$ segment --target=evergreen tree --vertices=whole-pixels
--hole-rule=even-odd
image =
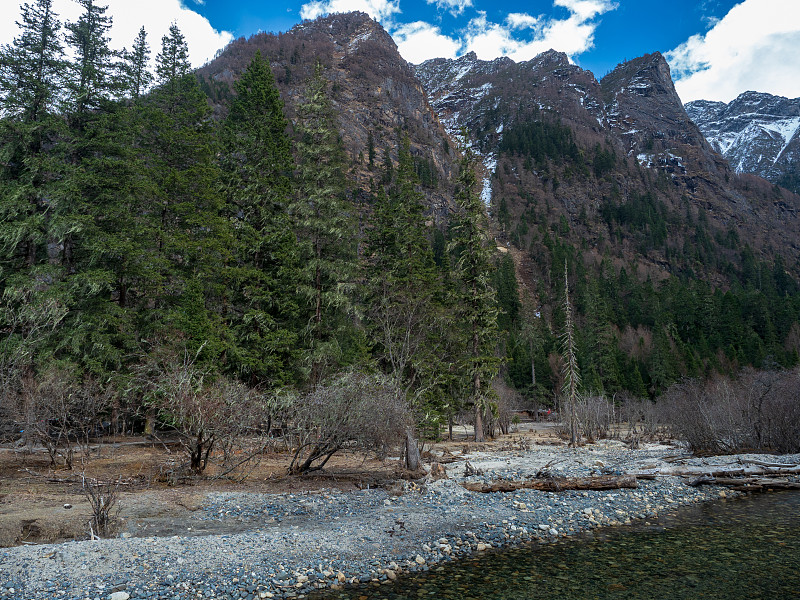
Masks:
[[[177,25],[173,23],[169,29],[169,33],[162,37],[162,48],[156,59],[156,80],[159,85],[165,87],[168,96],[174,96],[179,93],[182,80],[190,71],[191,67],[188,56],[188,47],[184,37]]]
[[[222,317],[227,291],[224,279],[218,276],[220,267],[228,263],[232,245],[230,221],[225,218],[220,190],[221,178],[217,158],[217,138],[210,116],[211,109],[194,76],[188,72],[187,50],[184,38],[174,24],[168,36],[164,36],[159,61],[160,86],[151,93],[143,106],[140,145],[155,192],[145,210],[151,222],[147,227],[157,233],[148,242],[151,246],[147,275],[142,292],[148,299],[148,309],[143,312],[142,337],[153,340],[183,337],[188,350],[193,355],[201,350],[199,361],[216,361],[226,352],[230,334]]]
[[[301,271],[299,275],[297,289],[302,302],[301,311],[307,315],[307,334],[312,385],[319,383],[325,375],[328,367],[337,367],[348,360],[347,354],[354,349],[345,347],[354,341],[352,324],[346,316],[351,307],[355,259],[355,227],[345,195],[346,162],[322,68],[319,63],[304,92],[304,98],[297,108],[298,194],[290,209],[294,227],[301,245]]]
[[[61,325],[68,303],[56,282],[61,279],[61,266],[50,260],[58,249],[56,245],[49,246],[51,230],[51,209],[65,194],[63,145],[58,142],[63,133],[63,120],[52,112],[59,98],[59,80],[64,68],[63,53],[58,35],[60,24],[49,0],[38,0],[21,6],[20,35],[10,44],[0,48],[0,127],[0,297],[2,301],[0,328],[7,336],[4,352],[25,343],[23,370],[32,368],[40,350],[51,345],[48,341]]]
[[[455,255],[454,277],[458,285],[456,293],[460,320],[466,325],[463,333],[467,350],[462,363],[462,370],[469,385],[468,397],[475,409],[475,441],[485,440],[483,414],[490,408],[489,399],[490,382],[497,374],[499,361],[495,355],[497,344],[497,308],[495,291],[491,285],[493,258],[486,234],[486,217],[483,205],[476,191],[477,181],[474,168],[474,158],[470,149],[466,148],[460,161],[455,200],[458,211],[452,230],[450,249]]]
[[[442,313],[440,284],[423,212],[422,196],[418,189],[419,182],[414,170],[409,140],[405,137],[400,148],[396,184],[388,195],[382,190],[368,228],[366,248],[365,305],[369,336],[374,355],[397,389],[403,391],[405,400],[420,410],[422,401],[427,401],[426,409],[419,412],[428,416],[430,423],[421,423],[437,432],[441,413],[440,396],[437,392],[449,370],[446,364],[447,356],[443,350],[447,332]]]
[[[153,80],[153,75],[149,70],[148,66],[150,54],[150,48],[147,42],[147,35],[144,27],[142,27],[133,43],[132,51],[124,53],[123,69],[124,79],[124,92],[130,95],[132,99],[137,100],[149,87]]]
[[[112,25],[112,18],[105,14],[109,6],[100,6],[93,0],[76,0],[84,10],[76,22],[67,24],[67,44],[73,49],[74,59],[70,66],[70,76],[66,81],[67,101],[67,110],[81,120],[87,112],[98,109],[104,102],[111,98],[118,85],[114,78],[112,64],[115,54],[110,50],[108,32]]]
[[[55,105],[59,95],[59,82],[64,70],[63,50],[59,37],[60,23],[52,8],[52,0],[36,0],[32,3],[24,3],[21,8],[22,20],[17,22],[21,32],[11,45],[4,45],[0,51],[0,99],[2,115],[11,116],[24,123],[39,123]]]
[[[291,200],[292,186],[290,178],[294,166],[283,107],[269,64],[258,52],[235,86],[236,92],[223,132],[224,148],[222,164],[229,218],[234,222],[234,257],[228,272],[231,301],[229,320],[236,345],[228,357],[238,374],[252,385],[285,383],[296,377],[293,372],[297,358],[297,332],[293,322],[298,308],[291,290],[297,275],[297,243],[292,233],[286,210]]]

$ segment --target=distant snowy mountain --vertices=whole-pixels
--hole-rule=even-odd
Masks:
[[[792,99],[749,91],[744,93],[728,104],[701,100],[687,103],[685,107],[688,114],[699,127],[713,147],[725,157],[737,172],[757,174],[767,179],[796,189],[800,156],[800,98]]]

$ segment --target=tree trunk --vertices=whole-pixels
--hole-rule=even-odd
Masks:
[[[485,442],[485,438],[483,420],[482,411],[480,406],[476,398],[475,411],[474,438],[475,442]]]
[[[420,453],[415,439],[410,428],[406,432],[406,466],[409,471],[417,471],[420,467]]]
[[[580,478],[557,478],[537,479],[526,481],[510,481],[506,480],[496,481],[490,484],[476,483],[463,483],[462,485],[466,490],[484,493],[497,492],[511,492],[523,489],[530,489],[551,492],[556,492],[570,490],[605,490],[627,488],[637,488],[636,476],[630,475],[622,476],[607,476]]]
[[[474,432],[475,442],[485,442],[485,437],[482,412],[482,404],[479,400],[480,390],[480,375],[476,373],[474,379],[474,387],[475,419]]]

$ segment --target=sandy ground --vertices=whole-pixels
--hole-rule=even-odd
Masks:
[[[214,479],[222,467],[211,464],[204,478],[183,480],[179,485],[172,485],[163,473],[182,460],[181,449],[136,438],[118,438],[94,445],[88,459],[79,460],[72,471],[52,467],[44,448],[29,453],[8,447],[0,447],[0,547],[58,542],[87,539],[92,511],[82,488],[82,477],[103,482],[122,480],[113,535],[152,536],[191,535],[244,531],[248,525],[228,522],[222,523],[199,520],[197,512],[210,492],[296,493],[327,489],[345,491],[394,485],[401,471],[398,456],[383,460],[348,452],[335,456],[326,466],[325,472],[303,477],[286,477],[289,456],[285,453],[266,454],[247,467],[246,480]],[[456,427],[453,441],[447,441],[425,448],[425,458],[448,464],[469,459],[491,469],[493,453],[519,450],[538,445],[563,445],[551,423],[524,423],[513,433],[478,445],[470,440],[472,433],[469,427]],[[241,470],[231,475],[238,477],[246,473]]]

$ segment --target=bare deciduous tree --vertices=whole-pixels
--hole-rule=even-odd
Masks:
[[[345,448],[364,450],[383,449],[390,445],[404,441],[408,429],[412,424],[411,413],[403,397],[385,378],[361,373],[348,373],[319,386],[297,399],[292,421],[298,433],[298,444],[289,468],[290,473],[298,474],[321,469],[335,453]]]

